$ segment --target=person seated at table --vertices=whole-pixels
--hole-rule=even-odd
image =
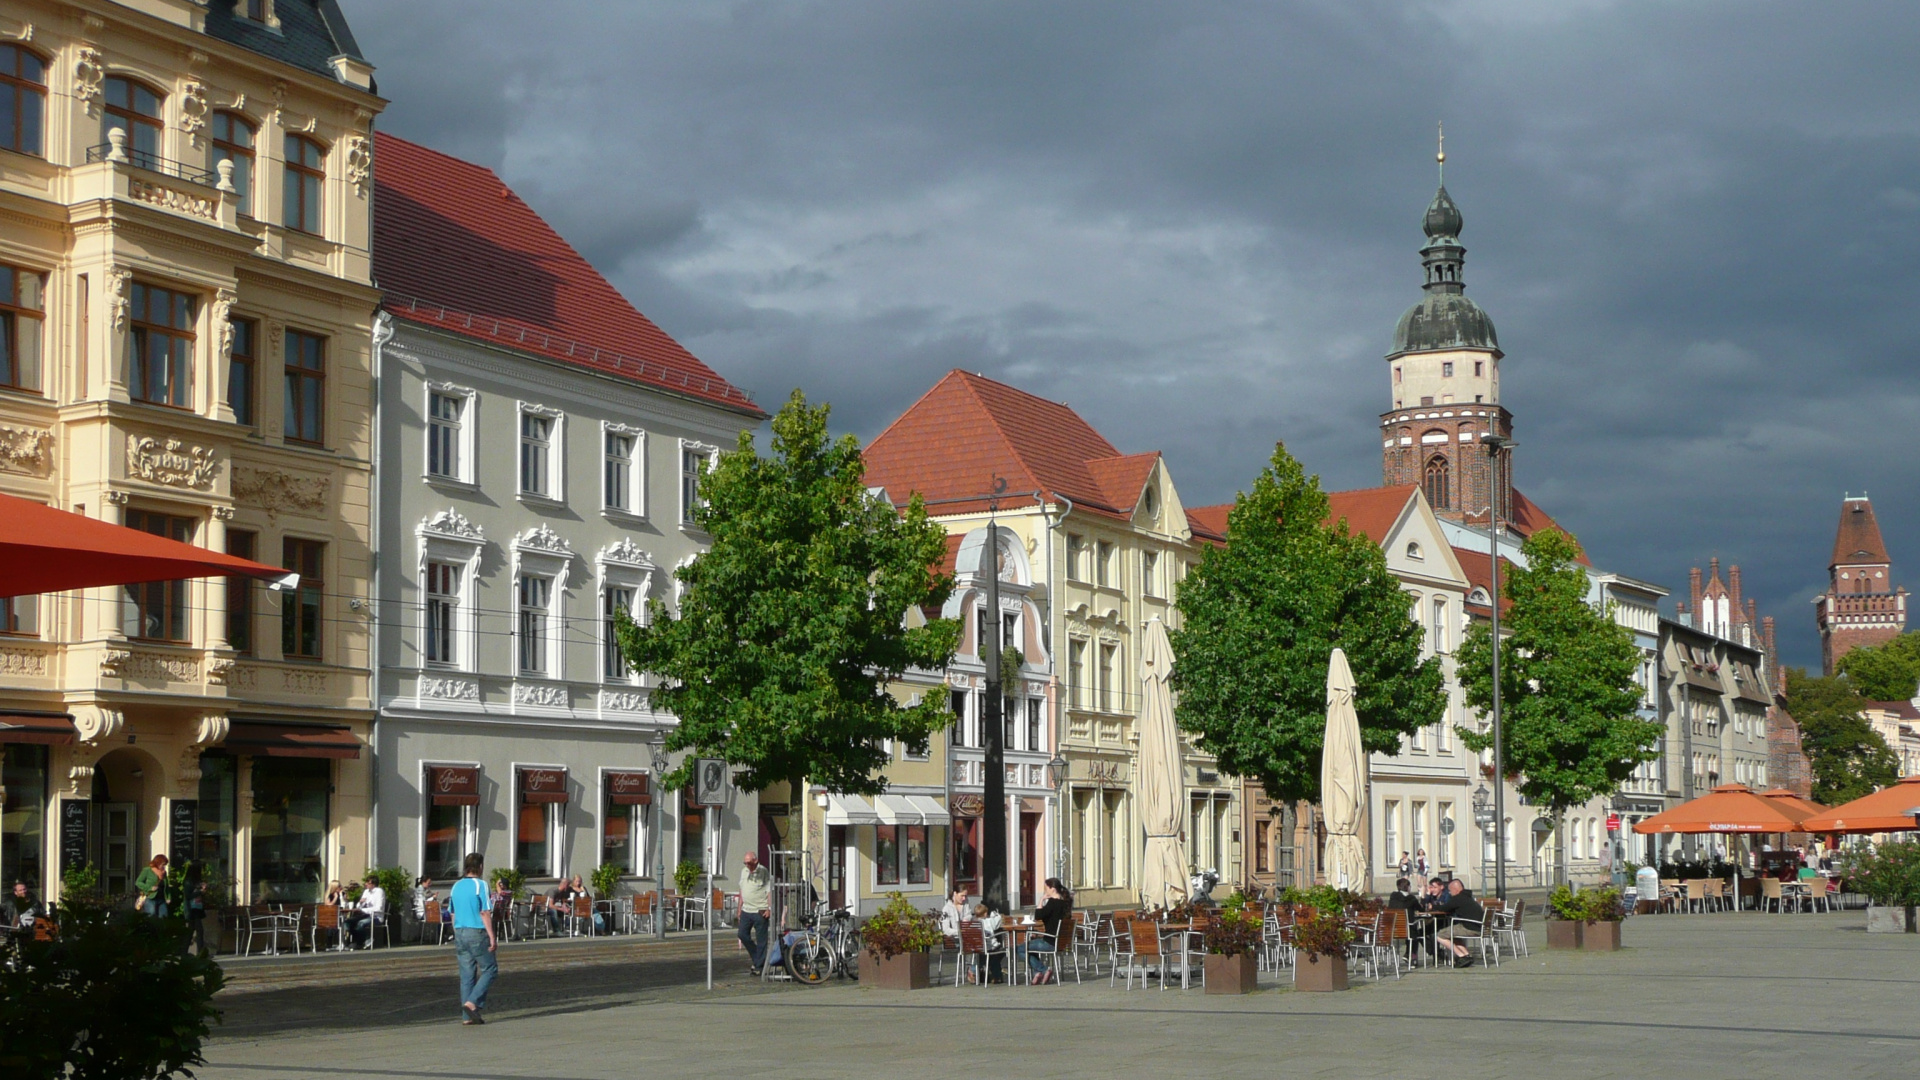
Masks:
[[[985,902],[975,904],[972,910],[973,920],[980,925],[983,939],[988,945],[992,945],[1000,931],[1004,921],[1003,916],[991,910]],[[1006,980],[1002,953],[990,958],[988,976],[990,982],[1000,983]],[[974,981],[978,981],[978,972]]]
[[[363,889],[353,909],[345,914],[345,924],[354,948],[369,949],[374,925],[386,918],[386,899],[384,891],[371,874],[363,880]]]
[[[582,875],[574,875],[570,881],[570,887],[574,896],[584,896],[591,897],[591,893],[587,890]],[[608,932],[605,911],[594,910],[591,917],[594,925],[594,932],[598,934],[604,934]]]
[[[1412,890],[1411,881],[1407,876],[1397,878],[1395,891],[1387,896],[1386,907],[1391,910],[1403,910],[1411,912],[1423,910],[1422,897]]]
[[[553,933],[563,933],[567,927],[567,919],[571,917],[572,899],[576,892],[571,879],[562,877],[557,880],[555,888],[549,893],[549,903],[548,917]]]
[[[0,932],[30,934],[35,922],[46,917],[44,907],[33,897],[24,880],[17,880],[6,897],[0,900]]]
[[[1446,900],[1437,909],[1448,915],[1448,926],[1437,934],[1454,953],[1456,967],[1470,967],[1473,962],[1473,954],[1455,939],[1460,936],[1477,936],[1484,930],[1485,910],[1460,879],[1452,879]],[[1471,928],[1460,923],[1472,923]]]
[[[326,905],[336,907],[345,907],[348,902],[345,896],[345,891],[340,881],[334,880],[329,885],[322,902]]]
[[[436,898],[429,875],[422,875],[413,882],[412,899],[413,914],[416,920],[423,923],[426,918],[426,905],[428,901]]]
[[[1017,954],[1024,957],[1029,965],[1030,984],[1037,985],[1058,981],[1058,974],[1054,967],[1055,960],[1036,954],[1056,953],[1061,944],[1059,936],[1072,909],[1072,894],[1059,878],[1047,878],[1043,886],[1048,899],[1035,910],[1035,920],[1051,939],[1031,939],[1016,950]],[[1066,947],[1071,948],[1071,942],[1066,942]]]
[[[966,885],[955,885],[951,891],[950,897],[943,906],[939,918],[940,928],[943,935],[949,938],[957,939],[959,935],[959,927],[962,922],[969,921],[971,916],[966,903],[968,892]]]
[[[1425,884],[1424,890],[1420,896],[1420,909],[1431,912],[1440,910],[1446,898],[1443,883],[1436,879],[1430,879]]]

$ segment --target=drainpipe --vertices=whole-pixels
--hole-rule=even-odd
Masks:
[[[382,704],[380,698],[380,673],[382,669],[380,601],[384,563],[380,555],[382,523],[380,489],[381,401],[384,390],[384,346],[393,334],[391,321],[382,326],[383,313],[376,307],[373,316],[371,362],[371,393],[372,401],[370,469],[369,473],[370,545],[369,646],[368,699],[373,706],[368,738],[368,802],[366,836],[366,862],[369,870],[381,863],[378,857],[379,776],[380,758],[378,736]]]

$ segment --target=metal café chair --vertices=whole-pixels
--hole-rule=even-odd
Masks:
[[[571,900],[568,914],[569,937],[579,937],[583,924],[588,937],[593,936],[596,928],[593,916],[593,904],[591,898],[585,895],[575,895]]]
[[[339,917],[339,909],[331,904],[321,904],[315,908],[315,916],[310,925],[309,934],[310,938],[309,951],[319,952],[317,940],[322,933],[330,933],[334,935],[334,943],[328,947],[332,950],[344,948],[344,933]]]
[[[424,943],[427,931],[431,927],[435,935],[435,944],[440,944],[445,938],[445,926],[441,901],[437,898],[427,898],[423,906],[424,914],[421,929],[421,942]]]
[[[978,962],[979,985],[989,985],[992,957],[1010,958],[1003,934],[986,935],[980,922],[961,923],[960,932],[962,962],[956,965],[956,986],[961,986],[968,960],[977,956]],[[1010,975],[1006,983],[1010,988],[1014,981]]]
[[[1131,948],[1126,955],[1127,989],[1131,989],[1134,976],[1138,974],[1144,988],[1149,962],[1154,967],[1162,990],[1166,988],[1167,977],[1166,962],[1158,925],[1144,918],[1134,918],[1127,923]]]

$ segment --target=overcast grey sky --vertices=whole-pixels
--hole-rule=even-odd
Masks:
[[[1902,579],[1920,584],[1912,434],[1920,390],[1916,244],[1920,236],[1920,7],[1909,2],[1253,2],[675,3],[494,0],[344,0],[353,28],[391,102],[384,129],[495,168],[643,310],[711,365],[773,406],[794,386],[833,403],[840,427],[870,437],[952,366],[976,370],[1074,406],[1125,452],[1161,449],[1189,506],[1231,499],[1281,440],[1333,489],[1380,483],[1377,414],[1388,404],[1385,352],[1395,318],[1419,296],[1419,219],[1434,188],[1433,125],[1447,122],[1448,186],[1464,213],[1468,292],[1493,316],[1505,351],[1504,402],[1516,415],[1518,484],[1582,539],[1597,564],[1683,592],[1688,568],[1714,555],[1744,565],[1748,590],[1780,621],[1786,662],[1818,666],[1813,617],[1843,492],[1870,491]]]

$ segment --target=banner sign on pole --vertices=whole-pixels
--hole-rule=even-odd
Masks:
[[[719,807],[725,804],[725,791],[728,778],[726,764],[722,759],[697,759],[695,770],[695,804],[706,807]]]
[[[1611,814],[1607,819],[1606,827],[1608,832],[1616,832],[1620,831],[1621,825],[1621,817],[1617,814]]]

